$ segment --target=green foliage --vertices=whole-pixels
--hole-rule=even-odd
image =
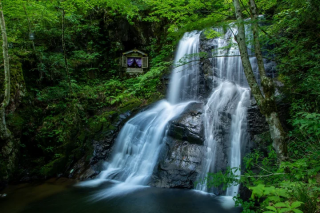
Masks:
[[[171,23],[168,27],[168,31],[179,39],[183,33],[187,31],[197,30],[201,30],[207,27],[211,27],[215,24],[218,23],[232,15],[232,8],[229,0],[222,1],[218,0],[210,1],[202,1],[194,0],[188,1],[180,0],[176,1],[168,0],[163,1],[155,0],[149,0],[144,2],[152,9],[148,17],[143,20],[154,22],[158,22],[161,20],[166,19]]]
[[[318,200],[319,192],[313,193],[311,195],[310,190],[308,187],[300,186],[301,187],[297,187],[294,193],[294,198],[297,200],[302,201],[301,207],[299,208],[303,211],[301,212],[316,212],[318,209],[317,204],[318,206]]]
[[[211,28],[207,29],[204,31],[204,34],[208,40],[209,39],[216,38],[222,36],[221,33],[218,32]]]
[[[241,200],[240,197],[235,197],[236,204],[243,206],[245,212],[249,212],[253,211],[260,212],[314,212],[318,210],[318,198],[320,194],[320,189],[317,177],[320,171],[319,146],[309,150],[307,155],[295,155],[296,158],[283,162],[278,166],[275,152],[269,147],[268,157],[258,151],[252,153],[245,158],[245,171],[240,177],[235,174],[236,168],[228,169],[224,173],[220,172],[216,174],[209,174],[208,176],[212,182],[207,182],[209,187],[218,187],[222,185],[224,190],[232,184],[242,184],[250,189],[252,193],[250,200],[246,201]],[[259,202],[259,206],[253,205]]]
[[[320,133],[320,114],[316,113],[299,112],[301,113],[297,113],[297,117],[296,118],[292,120],[292,124],[298,128],[302,132],[306,135],[311,135],[318,136]]]
[[[222,187],[223,190],[225,190],[229,187],[233,185],[238,185],[240,176],[235,174],[241,169],[237,168],[230,168],[228,167],[225,172],[220,171],[216,173],[209,173],[205,179],[198,183],[196,184],[203,183],[201,184],[206,183],[209,188],[214,187]]]

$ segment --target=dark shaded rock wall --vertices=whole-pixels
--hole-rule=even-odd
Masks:
[[[207,57],[201,58],[199,65],[201,75],[200,79],[202,80],[201,83],[200,88],[201,88],[199,92],[204,98],[208,98],[212,91],[215,86],[216,88],[215,80],[216,76],[215,71],[213,64],[213,59],[211,58],[212,54],[212,51],[216,48],[213,44],[213,39],[207,39],[204,34],[203,31],[200,36],[200,49],[199,51],[207,54]]]
[[[103,169],[103,163],[111,157],[112,148],[121,129],[128,120],[134,116],[137,112],[137,110],[133,111],[128,111],[124,113],[119,115],[111,125],[109,125],[113,127],[102,132],[100,136],[101,140],[92,140],[92,145],[93,149],[89,161],[87,155],[84,156],[74,164],[68,169],[70,178],[75,178],[81,180],[90,179],[88,178],[93,178],[99,174]]]

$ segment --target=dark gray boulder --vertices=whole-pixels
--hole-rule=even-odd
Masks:
[[[170,122],[168,128],[167,137],[164,138],[166,146],[160,155],[159,163],[155,170],[150,183],[151,186],[167,188],[193,188],[197,177],[201,167],[201,161],[203,156],[204,142],[203,110],[203,103],[191,103],[182,114]]]
[[[152,181],[150,185],[152,186],[166,188],[188,188],[190,189],[194,187],[194,183],[200,170],[201,161],[203,153],[203,146],[195,144],[191,144],[186,141],[185,142],[178,140],[173,139],[169,137],[167,139],[167,143],[169,147],[168,152],[164,160],[159,163],[157,170],[152,177]]]
[[[176,139],[183,141],[188,141],[189,143],[203,145],[204,139],[204,129],[202,115],[203,117],[203,104],[201,103],[191,103],[180,116],[170,122],[168,130],[168,135]]]

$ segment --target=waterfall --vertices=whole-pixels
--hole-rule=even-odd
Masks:
[[[200,32],[185,33],[178,46],[174,61],[177,66],[172,71],[168,92],[168,100],[161,100],[148,109],[138,114],[127,122],[121,130],[117,138],[110,161],[105,164],[105,168],[95,180],[79,183],[83,186],[94,186],[106,180],[117,182],[117,187],[110,188],[108,194],[104,192],[96,196],[110,196],[130,190],[135,187],[148,185],[159,159],[159,153],[164,149],[167,129],[169,122],[180,115],[191,102],[199,101],[199,97],[200,71],[199,64]],[[204,151],[201,163],[201,171],[198,175],[198,180],[203,181],[209,172],[217,172],[223,170],[228,166],[232,167],[241,167],[241,147],[245,140],[247,108],[250,101],[250,90],[244,74],[239,51],[233,46],[225,48],[230,41],[235,44],[233,33],[237,30],[233,28],[225,33],[223,37],[213,39],[211,44],[213,51],[212,56],[221,55],[226,57],[213,57],[211,66],[215,72],[211,75],[216,85],[204,106],[204,114],[203,119],[205,136]],[[213,189],[208,189],[206,181],[196,186],[197,190],[213,193]],[[230,196],[237,194],[239,186],[231,186],[225,192]],[[258,75],[256,60],[253,56],[250,60],[256,75]],[[224,164],[219,163],[222,159],[226,160]],[[215,29],[222,34],[223,29]],[[236,175],[241,175],[239,170]]]

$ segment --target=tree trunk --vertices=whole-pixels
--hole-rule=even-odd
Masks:
[[[5,77],[4,86],[5,88],[4,99],[0,106],[0,138],[5,141],[10,138],[11,134],[9,130],[7,129],[5,117],[5,108],[9,105],[10,99],[10,73],[9,64],[8,45],[5,22],[3,13],[2,8],[1,1],[0,3],[0,22],[1,30],[3,45],[3,51],[4,67]]]
[[[286,144],[285,142],[286,134],[281,124],[277,111],[274,97],[275,89],[274,85],[272,80],[266,76],[262,54],[259,39],[259,35],[257,19],[258,17],[257,8],[254,0],[249,0],[251,16],[252,20],[252,26],[255,50],[255,54],[257,59],[263,94],[260,89],[254,76],[251,64],[249,59],[245,37],[245,27],[240,4],[239,0],[233,0],[236,15],[238,23],[238,33],[236,36],[236,40],[238,44],[244,69],[245,74],[246,76],[253,95],[261,112],[266,118],[267,123],[268,123],[271,136],[273,142],[273,146],[276,151],[279,160],[281,161],[285,159],[287,154]]]
[[[8,45],[5,21],[1,3],[0,1],[0,23],[3,45],[3,53],[4,65],[5,79],[4,84],[5,88],[4,99],[0,106],[0,140],[4,144],[0,144],[1,148],[0,152],[2,156],[1,157],[6,163],[6,169],[2,175],[0,176],[0,180],[7,180],[10,174],[13,170],[15,165],[16,153],[17,155],[16,143],[10,131],[7,127],[6,122],[5,108],[9,105],[10,99],[10,73],[9,64]]]
[[[261,92],[258,84],[254,75],[252,68],[251,63],[249,59],[246,42],[245,32],[245,28],[242,16],[241,8],[240,5],[239,0],[234,0],[234,5],[237,18],[238,22],[238,32],[236,36],[235,34],[235,39],[238,44],[241,58],[244,69],[244,71],[253,95],[259,106],[263,103],[264,98]]]

